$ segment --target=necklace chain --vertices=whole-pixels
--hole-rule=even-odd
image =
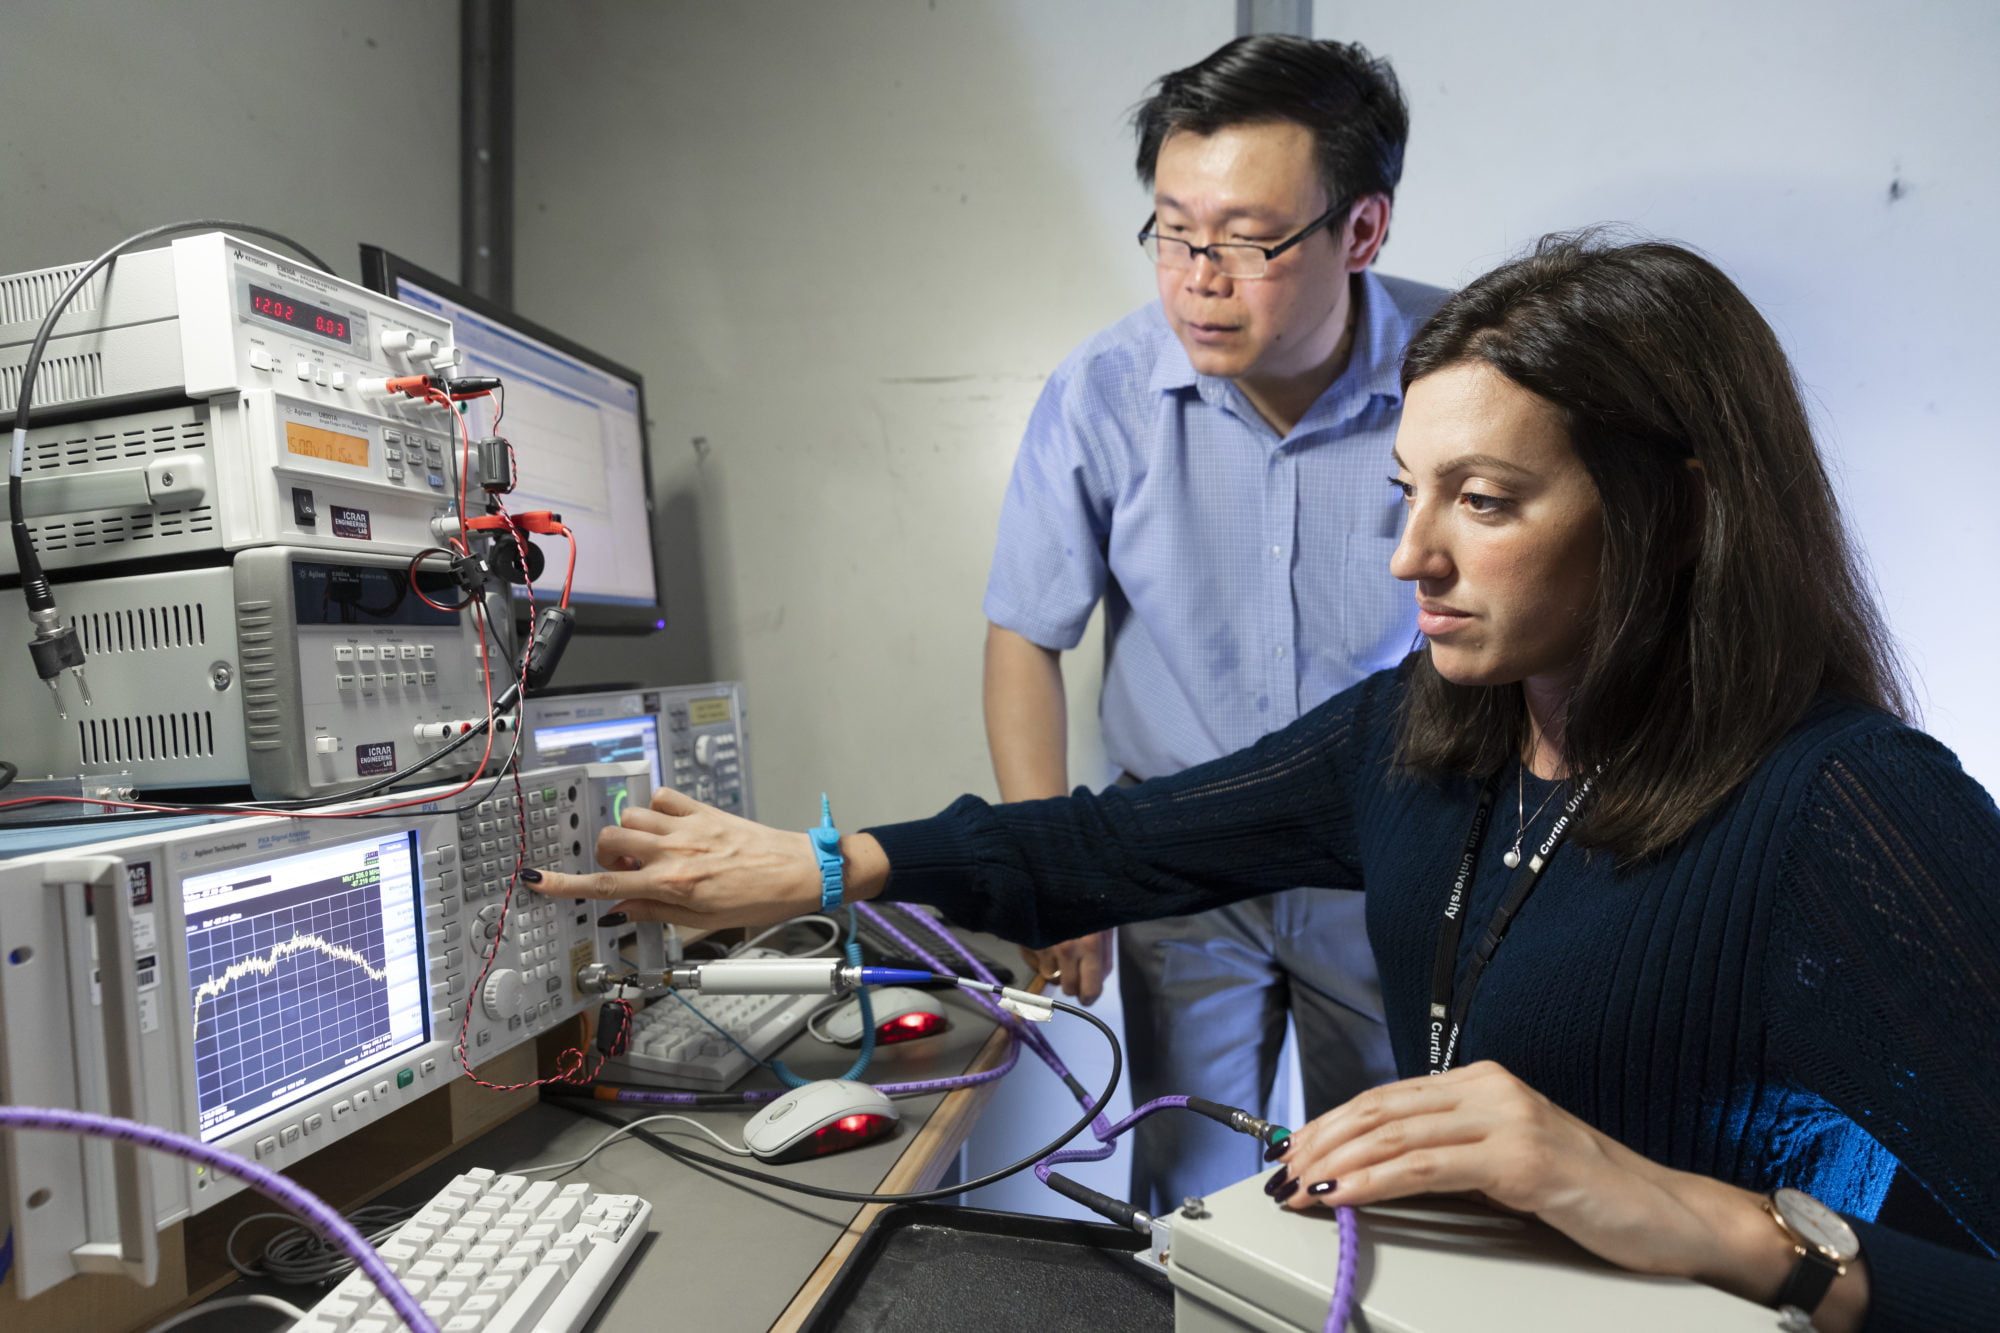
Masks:
[[[1517,833],[1512,845],[1502,858],[1504,865],[1510,869],[1517,867],[1521,859],[1521,849],[1528,827],[1535,822],[1562,788],[1559,782],[1543,800],[1531,817],[1525,815],[1525,774],[1527,763],[1523,759],[1517,772]]]

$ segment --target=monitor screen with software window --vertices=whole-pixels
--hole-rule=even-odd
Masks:
[[[665,627],[665,608],[657,578],[643,383],[632,371],[375,246],[362,246],[362,273],[368,287],[451,320],[461,360],[455,375],[501,377],[504,395],[488,401],[505,411],[497,431],[514,445],[517,489],[505,499],[509,511],[554,510],[578,538],[572,601],[582,631],[643,632]],[[540,538],[548,562],[533,589],[538,604],[560,596],[568,554],[560,538]],[[472,419],[475,439],[493,412],[484,408]]]

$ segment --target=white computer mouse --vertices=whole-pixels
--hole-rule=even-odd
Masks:
[[[887,1097],[868,1084],[846,1080],[828,1079],[807,1083],[779,1097],[750,1118],[743,1130],[744,1145],[762,1162],[779,1163],[826,1155],[860,1145],[893,1132],[900,1114]]]
[[[949,1027],[942,1005],[928,993],[912,988],[889,986],[870,990],[878,1042],[888,1044],[934,1034]],[[828,1012],[816,1023],[818,1034],[836,1044],[855,1046],[861,1043],[863,1023],[860,1000],[853,997]]]

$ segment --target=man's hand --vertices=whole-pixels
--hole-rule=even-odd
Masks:
[[[1065,994],[1079,999],[1084,1005],[1091,1005],[1100,997],[1105,982],[1112,972],[1115,934],[1106,930],[1038,950],[1023,947],[1021,952],[1028,965],[1060,986]]]

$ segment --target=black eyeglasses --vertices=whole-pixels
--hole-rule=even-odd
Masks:
[[[1270,261],[1324,229],[1352,207],[1352,201],[1342,201],[1329,209],[1296,234],[1270,248],[1249,243],[1221,243],[1199,246],[1178,238],[1161,235],[1151,230],[1157,220],[1157,213],[1149,217],[1137,238],[1148,258],[1158,266],[1176,270],[1191,268],[1197,257],[1206,257],[1219,273],[1235,278],[1257,278],[1267,275]]]

